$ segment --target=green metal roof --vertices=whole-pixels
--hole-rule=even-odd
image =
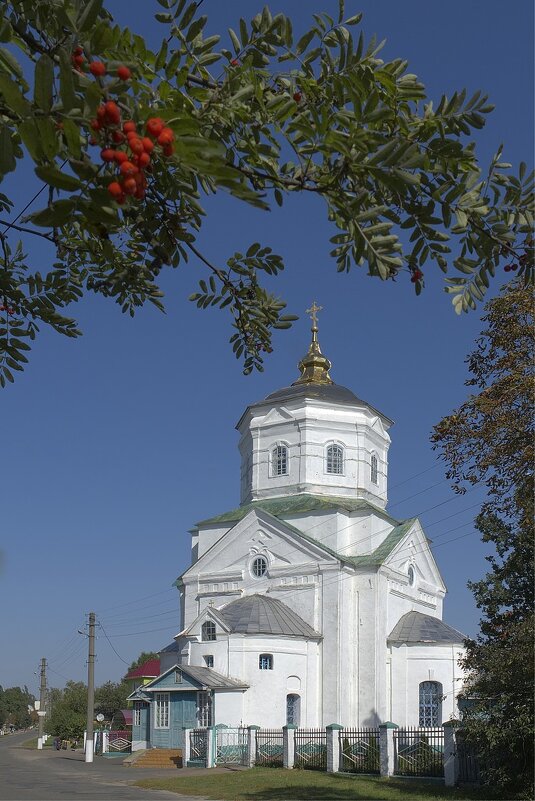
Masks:
[[[251,510],[261,509],[279,518],[308,512],[327,511],[340,511],[352,512],[357,511],[372,512],[393,525],[398,525],[399,521],[393,518],[381,508],[365,500],[334,496],[327,496],[308,494],[301,494],[289,496],[258,500],[219,515],[197,522],[196,527],[225,523],[237,522],[247,515]]]
[[[407,533],[417,518],[413,518],[403,522],[395,527],[378,547],[374,551],[369,554],[358,556],[348,557],[347,560],[356,567],[379,567],[386,559]]]

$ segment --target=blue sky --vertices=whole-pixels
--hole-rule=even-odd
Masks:
[[[362,269],[338,276],[328,254],[331,231],[318,198],[295,198],[270,214],[251,209],[222,196],[205,203],[209,214],[198,245],[216,263],[257,240],[283,254],[288,268],[278,281],[278,292],[301,318],[291,331],[279,333],[263,374],[244,377],[227,344],[231,332],[223,312],[199,312],[187,299],[203,272],[196,264],[164,276],[167,315],[146,308],[133,321],[107,300],[90,298],[75,309],[85,335],[76,342],[45,331],[37,341],[27,370],[0,397],[2,416],[2,548],[5,554],[0,579],[2,600],[0,685],[24,685],[37,693],[39,658],[49,660],[49,685],[62,686],[67,678],[85,679],[87,640],[78,633],[91,609],[98,617],[96,684],[118,679],[138,653],[167,644],[178,629],[178,602],[172,583],[189,564],[189,529],[197,521],[239,504],[239,465],[235,424],[248,404],[293,381],[309,340],[309,320],[303,313],[314,298],[321,304],[320,345],[333,364],[332,377],[394,419],[390,457],[390,512],[398,518],[421,516],[449,591],[445,605],[445,621],[468,634],[477,632],[478,613],[465,582],[483,575],[485,552],[471,524],[483,494],[477,488],[461,498],[452,493],[428,441],[431,426],[465,398],[466,357],[480,328],[479,314],[456,317],[438,276],[428,269],[426,291],[417,299],[407,278],[390,285],[366,277]],[[385,58],[406,57],[434,98],[461,88],[486,90],[497,107],[477,139],[484,163],[503,141],[507,161],[531,161],[533,144],[533,12],[530,0],[478,0],[431,3],[425,0],[347,2],[347,15],[363,11],[363,31],[386,38]],[[162,28],[150,18],[156,2],[110,2],[117,19],[155,42]],[[253,2],[204,0],[212,31],[222,30],[261,9]],[[313,11],[336,10],[336,2],[286,0],[270,7],[292,14],[297,31]],[[7,185],[19,210],[38,187],[31,177]],[[51,262],[51,254],[33,244],[30,257],[43,272]]]

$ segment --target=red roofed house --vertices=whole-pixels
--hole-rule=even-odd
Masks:
[[[141,665],[131,670],[126,674],[125,679],[130,685],[129,694],[148,683],[160,675],[160,662],[159,658],[153,658],[148,660]],[[132,701],[127,701],[127,706],[132,707],[133,703]]]

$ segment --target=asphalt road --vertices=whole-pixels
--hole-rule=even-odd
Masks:
[[[83,752],[57,751],[50,747],[40,751],[21,748],[22,743],[35,736],[35,731],[18,734],[0,737],[0,801],[170,801],[207,801],[199,796],[192,797],[164,791],[148,790],[131,786],[133,782],[142,778],[169,777],[170,770],[138,769],[123,766],[115,760],[97,757],[93,763],[85,764]]]

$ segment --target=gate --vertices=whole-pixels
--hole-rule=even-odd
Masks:
[[[344,729],[340,731],[340,751],[339,770],[343,772],[374,774],[380,774],[380,761],[379,730],[375,728],[363,728],[361,729]]]
[[[456,754],[458,762],[458,780],[462,783],[480,783],[480,769],[478,757],[472,745],[466,742],[460,731],[456,732]]]
[[[394,730],[394,744],[395,766],[394,771],[396,775],[441,777],[444,775],[443,764],[444,740],[444,730],[440,728],[407,728]]]
[[[248,740],[246,728],[237,728],[217,727],[214,731],[215,741],[215,761],[216,765],[228,765],[230,764],[247,765],[247,756]]]
[[[187,765],[189,767],[198,766],[205,767],[207,766],[208,744],[208,730],[205,728],[200,728],[198,729],[191,729],[189,733],[190,739],[190,758]]]
[[[261,729],[256,731],[256,748],[255,765],[265,767],[283,767],[283,733],[282,729],[274,730]]]
[[[109,752],[131,752],[131,747],[132,743],[131,738],[131,730],[113,730],[109,731],[108,740],[108,744]]]
[[[327,767],[327,756],[326,733],[325,729],[295,729],[295,738],[294,766],[306,769],[326,771]]]

